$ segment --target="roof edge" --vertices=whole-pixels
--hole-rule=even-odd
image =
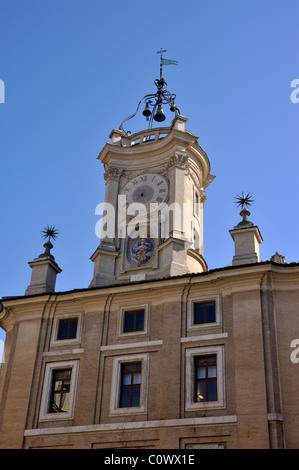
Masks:
[[[194,277],[204,277],[210,274],[232,270],[234,271],[240,269],[249,268],[268,265],[279,267],[283,269],[293,267],[299,267],[299,262],[294,262],[281,264],[270,260],[267,261],[247,264],[234,266],[227,266],[219,268],[215,268],[204,272],[196,273],[188,273],[180,275],[149,279],[145,280],[121,283],[117,283],[109,285],[95,287],[79,288],[65,291],[51,292],[53,293],[47,292],[37,294],[17,296],[9,296],[0,298],[1,303],[2,302],[14,300],[35,298],[35,297],[64,295],[81,292],[95,291],[99,291],[104,289],[108,289],[116,287],[124,287],[130,285],[137,285],[156,282],[161,282],[170,280],[187,278]]]

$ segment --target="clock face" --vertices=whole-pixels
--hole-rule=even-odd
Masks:
[[[121,196],[126,196],[126,207],[133,203],[140,203],[144,204],[147,208],[147,210],[150,210],[150,204],[154,203],[158,204],[158,208],[164,203],[168,195],[168,183],[166,179],[159,174],[153,173],[146,173],[138,176],[129,181],[124,187],[121,192]],[[123,201],[122,199],[121,207],[124,209]]]

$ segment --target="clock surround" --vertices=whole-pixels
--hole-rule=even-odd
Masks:
[[[210,173],[210,163],[208,157],[198,143],[198,137],[185,129],[186,118],[178,114],[172,122],[171,126],[141,131],[132,135],[115,128],[110,135],[111,141],[104,146],[98,158],[104,165],[106,182],[105,201],[115,208],[115,235],[104,234],[98,247],[91,257],[94,264],[94,274],[90,286],[99,286],[139,279],[152,279],[190,273],[207,271],[207,265],[203,256],[203,210],[206,197],[205,190],[214,178]],[[154,247],[150,258],[145,258],[142,263],[130,263],[135,257],[128,259],[128,255],[141,237],[155,240]],[[181,229],[175,224],[171,210],[173,203],[182,209],[188,203],[191,208],[188,214],[180,217],[187,225],[180,224]],[[169,216],[169,235],[162,234],[163,219],[159,212],[150,212],[151,205],[168,210]],[[147,209],[146,213],[138,213],[138,205]],[[199,202],[198,211],[195,211],[194,200]],[[158,229],[154,234],[151,230],[153,223]],[[142,230],[134,229],[137,225],[142,226]],[[133,204],[137,204],[135,213]],[[120,200],[125,200],[123,206]],[[151,227],[146,232],[145,227]],[[189,227],[188,231],[183,227]]]

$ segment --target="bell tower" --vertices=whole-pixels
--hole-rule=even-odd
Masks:
[[[167,84],[162,76],[163,57],[161,49],[160,79],[154,81],[158,92],[146,96],[139,102],[136,113],[123,120],[119,128],[112,130],[110,136],[111,142],[105,145],[97,158],[104,164],[106,185],[101,232],[101,242],[91,258],[94,263],[94,274],[90,286],[98,286],[131,281],[166,277],[206,271],[207,265],[204,258],[203,235],[203,219],[204,203],[206,199],[205,190],[214,178],[210,173],[210,163],[208,157],[198,143],[198,137],[186,129],[187,118],[181,115],[175,103],[175,96],[166,89]],[[148,129],[132,134],[124,130],[123,124],[136,115],[142,101],[146,104],[143,113],[149,122]],[[162,104],[166,104],[175,115],[169,127],[153,128],[153,121],[160,123],[166,120]]]

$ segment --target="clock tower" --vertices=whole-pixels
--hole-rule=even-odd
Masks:
[[[146,104],[143,114],[150,120],[149,128],[133,134],[124,131],[123,123],[135,115],[124,120],[119,129],[113,130],[110,135],[111,142],[105,145],[98,157],[104,166],[106,183],[105,202],[102,206],[103,216],[100,236],[101,242],[91,258],[94,263],[94,274],[90,286],[98,286],[124,282],[173,276],[206,271],[207,267],[203,249],[203,219],[204,203],[206,199],[205,190],[214,177],[210,172],[210,163],[208,157],[198,143],[198,138],[184,127],[188,119],[181,115],[174,102],[175,95],[170,94],[166,89],[166,84],[160,67],[160,80],[156,80],[157,93],[153,95],[146,95],[139,103],[136,114],[143,99]],[[161,123],[165,118],[162,106],[166,102],[175,115],[170,127],[152,128],[153,119]]]

